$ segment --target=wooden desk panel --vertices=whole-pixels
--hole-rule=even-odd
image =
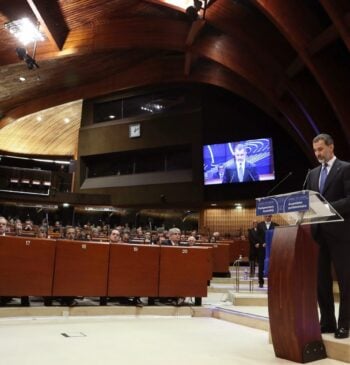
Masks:
[[[158,296],[159,270],[160,250],[159,246],[136,244],[110,244],[110,251],[109,275],[108,284],[108,296],[143,296],[154,297]]]
[[[54,267],[56,241],[48,239],[0,236],[0,296],[50,296],[52,292],[52,286]]]
[[[230,245],[225,243],[206,243],[200,245],[203,246],[212,247],[212,267],[213,273],[221,275],[229,276],[230,274],[229,270],[230,262]]]
[[[160,270],[159,297],[207,297],[208,266],[210,266],[211,258],[210,258],[212,250],[205,247],[165,247],[161,247],[160,264]]]
[[[231,264],[235,262],[235,261],[239,259],[240,255],[242,255],[242,258],[249,258],[249,241],[245,240],[236,240],[232,241],[228,241],[224,242],[220,241],[219,243],[228,243],[230,246],[230,262]]]
[[[58,240],[56,250],[56,261],[54,275],[53,296],[106,296],[107,292],[108,264],[109,260],[109,244],[101,243],[78,241]]]

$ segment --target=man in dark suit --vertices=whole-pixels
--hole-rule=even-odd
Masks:
[[[258,223],[257,227],[259,239],[259,244],[258,242],[255,246],[258,252],[258,261],[259,271],[258,275],[259,279],[259,287],[262,288],[264,284],[264,269],[266,249],[266,231],[271,230],[273,230],[278,224],[272,221],[272,215],[267,215],[265,216],[264,217],[264,221]]]
[[[257,224],[258,224],[256,220],[253,220],[252,224],[252,228],[248,229],[249,250],[250,275],[252,277],[254,277],[255,273],[255,269],[256,263],[258,260],[259,255],[258,254],[258,250],[257,245],[259,248],[260,238],[259,233],[257,228]]]
[[[227,164],[224,173],[222,180],[222,183],[234,183],[239,182],[258,181],[259,179],[258,173],[257,173],[255,165],[247,161],[247,153],[246,148],[244,144],[239,143],[235,147],[234,153],[235,159],[232,163]]]
[[[307,189],[320,192],[324,197],[344,219],[344,222],[325,223],[312,226],[313,237],[319,243],[318,277],[318,301],[321,315],[320,324],[322,333],[335,333],[335,338],[345,338],[349,337],[350,314],[350,267],[349,263],[350,253],[350,163],[337,159],[334,154],[334,142],[331,136],[324,134],[320,134],[314,138],[313,143],[314,154],[321,165],[311,171],[308,180]],[[338,328],[336,324],[333,291],[333,280],[331,270],[331,262],[333,263],[339,284],[340,294],[340,301],[338,323]]]
[[[174,228],[176,227],[169,229],[168,233],[169,235],[169,239],[161,242],[161,245],[172,246],[178,246],[180,242],[181,232],[182,231],[178,228]]]

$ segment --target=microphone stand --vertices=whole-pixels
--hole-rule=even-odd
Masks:
[[[304,182],[302,186],[302,190],[305,190],[306,184],[308,180],[311,170],[310,168],[309,168],[305,178]]]

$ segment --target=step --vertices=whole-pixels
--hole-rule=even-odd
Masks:
[[[228,298],[235,306],[267,306],[268,304],[268,299],[267,292],[266,290],[263,292],[241,292],[229,291]]]

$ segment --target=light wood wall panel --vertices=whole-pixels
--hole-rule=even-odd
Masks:
[[[246,238],[248,228],[251,228],[253,220],[262,221],[264,217],[256,217],[255,208],[246,208],[238,209],[234,208],[218,209],[211,208],[203,210],[201,214],[200,214],[199,231],[206,235],[208,231],[211,233],[218,231],[222,237],[228,236],[235,237],[239,237],[243,234]],[[277,216],[272,219],[277,223],[282,224],[282,222]]]

